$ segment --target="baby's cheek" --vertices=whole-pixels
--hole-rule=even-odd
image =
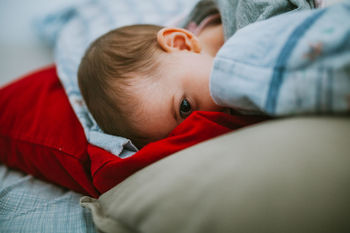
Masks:
[[[224,107],[217,105],[213,100],[210,95],[211,94],[208,94],[205,99],[206,99],[205,102],[202,103],[202,109],[199,110],[206,111],[211,111],[220,112],[224,110]]]

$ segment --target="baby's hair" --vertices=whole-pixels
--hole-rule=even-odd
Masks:
[[[161,51],[157,41],[157,32],[163,28],[155,25],[132,25],[119,28],[111,31],[105,34],[92,43],[86,52],[81,61],[78,72],[78,81],[81,92],[87,107],[99,126],[105,133],[125,137],[131,139],[135,145],[139,147],[142,142],[138,142],[142,136],[137,133],[133,127],[133,122],[130,121],[132,111],[137,108],[135,99],[127,92],[130,81],[135,75],[142,76],[153,74],[158,68],[158,61],[157,56]]]

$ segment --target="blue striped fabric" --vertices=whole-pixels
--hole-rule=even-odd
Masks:
[[[283,75],[287,66],[287,63],[298,42],[313,24],[325,11],[323,10],[319,10],[314,14],[310,14],[312,15],[304,20],[299,26],[295,28],[286,42],[279,55],[275,64],[276,68],[273,73],[269,87],[269,90],[267,96],[267,100],[265,106],[266,111],[271,113],[275,113],[276,109],[279,92],[281,86],[283,82]]]
[[[259,113],[275,116],[287,116],[301,114],[335,114],[348,113],[350,109],[349,99],[350,93],[350,24],[345,22],[350,22],[350,0],[347,0],[326,8],[286,13],[269,19],[252,24],[240,30],[227,41],[218,53],[214,61],[214,67],[211,74],[210,87],[210,92],[217,104],[235,109],[244,113]]]
[[[25,175],[19,172],[11,170],[0,163],[0,233],[54,233],[95,233],[96,229],[93,223],[91,214],[79,205],[80,195],[76,193],[36,179],[29,175]]]

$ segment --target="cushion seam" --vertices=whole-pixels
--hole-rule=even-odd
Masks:
[[[101,169],[102,169],[109,163],[114,160],[109,160],[104,163],[102,164],[104,165],[99,166],[99,168],[92,174],[91,175],[94,180],[94,177],[97,176],[95,175],[101,171]]]

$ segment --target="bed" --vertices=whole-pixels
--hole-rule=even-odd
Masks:
[[[37,72],[32,72],[10,90],[6,88],[5,96],[11,96],[27,110],[36,109],[35,116],[42,112],[43,106],[55,106],[49,112],[52,120],[47,120],[47,114],[21,124],[16,122],[16,131],[8,124],[1,126],[0,149],[10,144],[12,149],[2,149],[0,156],[9,165],[0,164],[0,232],[205,232],[348,232],[350,228],[348,220],[349,194],[349,142],[350,122],[348,116],[337,116],[301,117],[271,121],[259,119],[233,119],[223,115],[195,114],[173,137],[181,135],[188,131],[188,127],[205,122],[206,131],[201,127],[192,134],[151,145],[133,158],[134,149],[126,139],[112,138],[117,144],[106,145],[109,136],[102,135],[103,140],[93,141],[97,134],[101,136],[93,121],[80,106],[75,91],[66,79],[74,69],[74,65],[82,52],[66,45],[67,41],[56,33],[61,30],[79,35],[79,30],[63,27],[78,11],[83,18],[97,12],[93,6],[100,1],[62,1],[54,3],[39,2],[48,13],[38,18],[38,8],[23,6],[23,24],[19,26],[10,12],[18,7],[17,1],[0,3],[2,22],[11,22],[6,27],[9,31],[1,36],[1,47],[12,52],[1,53],[1,86],[14,78],[46,65],[50,65]],[[174,18],[189,11],[197,1],[178,1],[173,6],[162,1],[149,1],[163,9],[164,15],[155,15],[156,8],[144,0],[139,8],[145,10],[148,22],[162,22],[173,23]],[[90,28],[94,28],[91,40],[108,29],[122,24],[146,21],[141,13],[115,25],[97,20]],[[114,17],[125,19],[135,1],[121,2],[117,9],[121,14]],[[44,89],[55,89],[55,96],[42,94],[45,100],[36,101],[34,93]],[[11,33],[10,28],[29,27],[34,17],[37,31],[19,30]],[[13,97],[19,91],[28,90],[22,99]],[[53,105],[49,98],[57,99],[59,95],[60,99]],[[171,156],[157,154],[162,149]],[[179,141],[191,142],[179,147]],[[204,140],[221,135],[225,135],[204,142]],[[192,140],[195,134],[203,137]],[[25,97],[31,104],[24,104]],[[23,109],[14,109],[22,114]],[[9,111],[7,106],[2,113]],[[47,159],[51,155],[55,160]],[[57,114],[57,109],[64,113]],[[116,160],[116,154],[121,156]]]

